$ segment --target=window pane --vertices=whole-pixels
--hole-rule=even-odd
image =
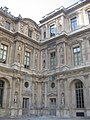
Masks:
[[[5,24],[5,28],[9,30],[10,30],[10,23],[6,21]]]
[[[6,60],[6,56],[3,56],[3,59]]]
[[[56,56],[55,52],[51,52],[53,53],[50,53],[50,69],[55,69],[56,65]]]
[[[7,46],[4,46],[4,50],[7,50]]]
[[[56,32],[56,28],[55,25],[51,25],[53,26],[50,26],[50,37],[55,36]]]
[[[80,48],[78,46],[77,51],[78,52],[80,52]]]
[[[29,68],[30,66],[30,53],[29,52],[25,52],[25,53],[24,66],[25,68]]]
[[[71,30],[73,31],[77,29],[77,18],[75,17],[71,19]]]
[[[5,50],[3,53],[6,57],[6,53],[7,54]]]
[[[75,86],[76,96],[76,107],[79,108],[84,108],[84,101],[83,88],[83,83],[81,82],[77,82],[76,84],[75,82]]]
[[[77,66],[75,65],[80,65],[81,61],[81,58],[80,47],[77,47],[73,49],[74,55],[74,65]]]
[[[3,63],[6,63],[7,53],[7,49],[8,47],[6,45],[2,44],[1,46],[0,53],[0,58],[1,58]],[[4,59],[5,62],[3,62]]]
[[[88,16],[89,22],[90,24],[90,11],[88,11]]]

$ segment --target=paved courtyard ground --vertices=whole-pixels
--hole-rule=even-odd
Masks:
[[[23,116],[19,118],[7,118],[3,117],[5,118],[0,118],[0,120],[90,120],[90,118],[79,118],[81,117],[75,118],[62,118],[54,116]]]

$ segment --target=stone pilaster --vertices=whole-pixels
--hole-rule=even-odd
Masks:
[[[45,108],[47,108],[47,82],[45,82]]]

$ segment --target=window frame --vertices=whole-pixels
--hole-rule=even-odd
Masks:
[[[81,65],[81,50],[80,46],[75,46],[72,48],[73,52],[73,60],[74,66],[76,66]],[[78,51],[78,47],[80,50],[80,51]],[[76,48],[76,52],[74,52],[75,50]]]
[[[30,69],[30,62],[31,53],[29,51],[25,51],[24,56],[24,68],[29,69]],[[30,55],[28,56],[27,56],[28,53]],[[28,62],[29,64],[29,65],[27,64]],[[28,59],[28,60],[27,61],[27,59]],[[26,63],[26,64],[25,65],[25,63]],[[26,55],[25,55],[25,54],[26,54]]]
[[[29,98],[27,98],[23,97],[23,101],[22,106],[23,109],[28,109],[29,107]]]
[[[55,70],[56,68],[56,51],[51,51],[50,54],[50,70]],[[51,54],[55,54],[53,55],[55,56],[52,55],[52,58],[51,55]]]
[[[10,22],[9,21],[5,21],[5,26],[4,24],[5,29],[10,30]]]
[[[73,16],[75,17],[70,18],[70,24],[71,28],[70,26],[72,32],[73,31],[74,31],[78,29],[78,23],[77,16]],[[73,20],[73,21],[72,22],[72,20]]]
[[[2,57],[0,57],[0,59],[3,61],[0,61],[2,63],[6,64],[7,61],[7,54],[8,54],[8,45],[2,43],[0,48],[0,54]],[[7,50],[4,49],[6,46]],[[5,59],[2,58],[5,57]],[[3,49],[2,49],[3,46]],[[6,54],[6,55],[5,54]],[[6,56],[6,57],[5,56]]]
[[[87,11],[88,15],[88,21],[90,25],[90,10]]]
[[[56,27],[55,23],[54,23],[50,25],[50,37],[54,37],[56,34]]]
[[[76,108],[84,108],[85,107],[84,102],[84,94],[83,83],[81,81],[77,81],[76,83],[75,81],[75,87],[76,101]]]

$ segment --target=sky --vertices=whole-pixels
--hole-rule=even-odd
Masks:
[[[24,18],[28,18],[33,19],[36,23],[40,23],[39,22],[42,18],[42,17],[56,9],[62,6],[67,7],[77,2],[78,1],[80,0],[0,0],[0,7],[5,7],[5,6],[9,8],[9,10],[7,11],[12,12],[10,13],[16,17],[20,16],[19,15],[19,14]]]

